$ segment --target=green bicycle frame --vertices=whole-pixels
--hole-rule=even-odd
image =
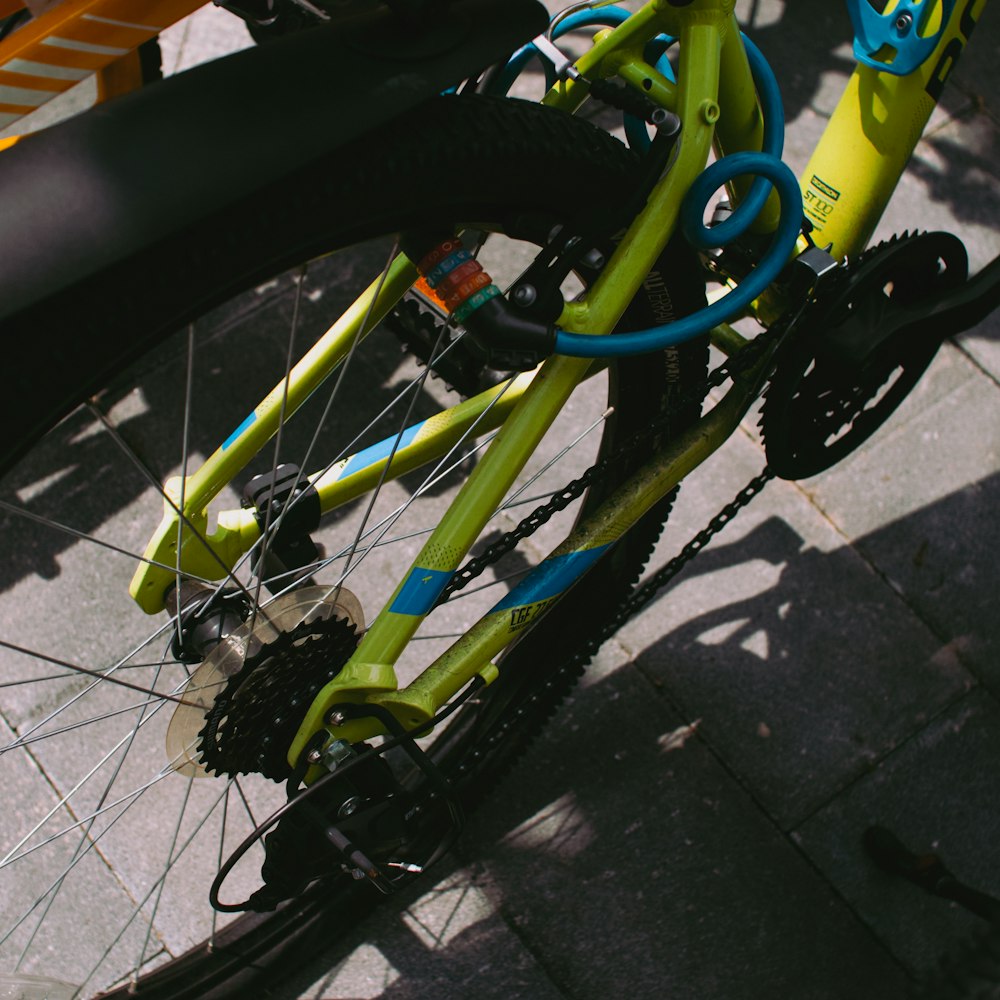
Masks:
[[[289,761],[295,763],[309,739],[326,726],[331,737],[356,742],[382,731],[378,723],[364,719],[336,726],[326,724],[331,708],[339,702],[371,702],[388,707],[407,728],[424,724],[473,678],[496,679],[495,657],[657,502],[733,432],[760,388],[756,377],[737,380],[721,402],[686,434],[665,446],[489,612],[406,687],[399,690],[394,665],[572,392],[593,368],[588,360],[555,356],[507,388],[484,394],[357,456],[342,456],[332,468],[312,475],[325,511],[354,498],[373,484],[444,456],[471,427],[500,430],[341,672],[314,700],[290,749]],[[626,232],[602,274],[585,295],[564,307],[560,327],[599,336],[613,329],[676,228],[683,197],[715,149],[718,154],[761,148],[762,118],[734,12],[735,0],[698,0],[678,8],[663,0],[652,0],[616,29],[599,32],[576,66],[580,76],[560,81],[543,101],[571,113],[587,99],[588,79],[617,76],[679,115],[683,129],[674,161]],[[980,15],[986,0],[960,0],[933,56],[911,76],[896,78],[864,66],[857,70],[801,182],[806,210],[838,253],[855,250],[866,242],[925,123],[955,51]],[[345,358],[353,341],[370,331],[414,281],[416,269],[399,257],[379,286],[372,286],[294,370],[287,386],[278,386],[185,484],[171,482],[164,518],[132,583],[132,596],[150,613],[160,610],[174,575],[157,565],[176,561],[179,538],[181,572],[217,579],[256,543],[261,531],[247,511],[223,512],[216,533],[206,538],[208,504],[277,430],[280,411],[290,414]],[[645,42],[663,31],[680,40],[676,85],[663,77],[642,58]],[[763,233],[774,230],[779,208],[773,195],[754,225]],[[726,350],[738,345],[739,337],[726,327],[713,339]],[[750,181],[743,177],[733,183],[730,196],[738,203]],[[915,106],[923,118],[915,131],[909,126]]]
[[[931,56],[907,76],[895,76],[859,63],[801,178],[804,209],[814,227],[817,244],[832,244],[835,257],[859,253],[867,244],[941,94],[947,78],[959,58],[985,8],[987,0],[958,0]],[[935,23],[933,14],[929,26],[933,31],[940,22],[940,12]]]

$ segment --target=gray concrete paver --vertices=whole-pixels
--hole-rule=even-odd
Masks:
[[[930,896],[904,880],[891,878],[867,862],[858,845],[868,824],[891,828],[915,853],[938,852],[956,878],[994,896],[1000,894],[1000,877],[995,850],[998,827],[996,803],[1000,794],[1000,777],[996,765],[1000,748],[1000,708],[993,697],[980,690],[972,692],[894,753],[879,767],[797,830],[796,841],[870,928],[913,972],[924,972],[986,925],[956,904]]]
[[[498,905],[567,996],[582,1000],[619,996],[651,997],[887,997],[901,989],[901,978],[893,963],[766,816],[732,780],[698,733],[671,751],[669,738],[683,722],[637,671],[626,668],[573,694],[556,727],[545,734],[472,825],[466,850],[480,850]]]
[[[1000,252],[1000,234],[995,221],[1000,217],[1000,182],[996,170],[1000,141],[995,123],[985,114],[972,110],[954,117],[927,133],[918,145],[875,234],[876,241],[906,230],[932,231],[939,229],[959,233],[969,253],[971,272],[975,272]]]
[[[51,871],[59,873],[73,866],[69,880],[58,887],[54,879],[41,887],[30,865],[13,866],[14,878],[4,881],[9,890],[0,901],[0,921],[6,930],[19,921],[19,928],[0,946],[0,971],[10,972],[34,933],[32,949],[20,972],[62,979],[80,986],[80,970],[94,968],[133,910],[134,903],[103,854],[103,819],[89,829],[86,842],[78,830],[61,839]],[[70,828],[79,818],[61,803],[45,770],[23,755],[10,764],[4,789],[1,858],[15,857],[58,832]],[[136,961],[144,944],[145,927],[133,922],[114,951],[111,962]],[[0,742],[7,747],[15,735],[0,719]],[[154,937],[146,954],[152,956],[163,950],[160,940]],[[95,989],[107,984],[99,975],[91,985]],[[99,909],[88,906],[88,900],[103,900]],[[47,913],[41,928],[36,927],[43,912]],[[36,903],[42,891],[49,891],[45,899]]]
[[[904,598],[945,641],[957,643],[961,656],[996,685],[996,617],[993,613],[994,540],[996,535],[994,495],[1000,449],[1000,399],[988,379],[978,375],[881,439],[860,450],[843,465],[807,487],[821,508],[900,591]],[[873,495],[869,483],[879,484]]]
[[[492,891],[493,881],[480,863],[463,866],[453,862],[401,900],[387,903],[376,922],[359,927],[358,933],[275,993],[274,997],[305,1000],[329,1000],[334,997],[349,997],[353,1000],[434,1000],[444,997],[475,997],[487,1000],[562,1000],[565,996],[500,912]]]
[[[702,718],[702,734],[762,805],[786,830],[801,820],[973,683],[958,659],[931,631],[914,620],[910,610],[791,483],[773,482],[756,502],[734,520],[641,618],[619,633],[641,669],[659,682],[687,719]],[[762,465],[757,446],[736,437],[717,457],[710,488],[701,489],[697,478],[684,485],[680,515],[700,527],[690,510],[713,512],[745,483]],[[675,551],[690,534],[669,523],[663,551]]]
[[[1000,63],[997,59],[995,41],[1000,23],[1000,14],[995,5],[979,4],[978,20],[969,44],[965,48],[949,79],[949,84],[965,92],[993,118],[994,122],[1000,123]]]
[[[163,75],[171,75],[193,66],[250,46],[253,42],[243,21],[222,8],[211,4],[200,8],[188,17],[167,29],[160,37]]]

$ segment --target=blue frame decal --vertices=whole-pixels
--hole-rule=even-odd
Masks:
[[[421,616],[425,615],[430,611],[453,574],[452,572],[415,567],[410,573],[389,610],[393,613]]]
[[[222,444],[221,449],[225,451],[241,436],[243,432],[255,422],[257,418],[256,412],[251,412]]]
[[[534,571],[493,608],[491,612],[499,612],[548,600],[559,595],[596,562],[611,545],[609,544],[589,549],[551,557],[542,562]]]
[[[397,436],[394,435],[364,449],[350,458],[338,476],[338,480],[354,474],[388,457],[393,451],[394,446],[397,452],[407,447],[414,440],[426,421],[422,421],[406,429],[398,436],[399,441],[397,446]]]

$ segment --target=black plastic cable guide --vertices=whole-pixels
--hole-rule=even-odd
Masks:
[[[265,548],[259,551],[253,568],[263,576],[268,584],[275,578],[287,576],[288,572],[314,566],[320,560],[320,553],[310,534],[318,528],[322,512],[320,498],[315,488],[299,467],[291,463],[282,463],[272,472],[254,476],[244,487],[241,503],[244,508],[252,511],[262,534],[267,527],[269,537]],[[257,569],[262,553],[266,556],[267,565]],[[287,585],[288,580],[282,579],[281,586]]]

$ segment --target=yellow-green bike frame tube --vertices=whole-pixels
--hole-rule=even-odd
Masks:
[[[595,511],[580,522],[571,534],[524,580],[408,686],[395,693],[375,696],[370,700],[391,709],[398,718],[411,725],[432,718],[435,712],[479,673],[488,679],[498,671],[489,663],[521,630],[540,616],[584,570],[594,563],[664,496],[729,438],[756,396],[757,380],[752,372],[737,382],[714,408],[694,426],[662,446],[659,452]]]
[[[908,76],[895,76],[862,64],[857,65],[830,121],[801,178],[805,212],[816,229],[814,241],[822,246],[832,242],[834,257],[859,253],[867,244],[929,118],[945,82],[984,9],[986,0],[959,0],[933,54]]]
[[[474,425],[478,436],[491,432],[502,424],[533,379],[534,373],[524,373],[511,383],[493,387],[373,445],[336,462],[326,470],[308,476],[306,481],[316,490],[321,516],[368,493],[381,481],[390,481],[444,457],[465,438]],[[182,571],[203,580],[221,580],[260,538],[260,529],[254,510],[240,508],[218,511],[216,531],[207,534],[208,516],[206,510],[196,515],[185,497],[186,517],[198,534],[186,529]],[[181,480],[176,476],[163,486],[173,503],[166,503],[157,543],[175,552],[178,519],[177,510],[181,505]],[[177,573],[162,565],[143,569],[144,579],[151,579],[155,569],[163,581],[173,582]]]
[[[322,727],[330,708],[339,701],[386,697],[397,688],[393,665],[477,535],[585,368],[574,359],[551,358],[460,493],[439,526],[341,674],[322,691],[312,705],[290,749],[289,760],[296,761],[310,736]],[[676,103],[683,125],[679,150],[671,170],[655,188],[646,207],[627,232],[605,272],[582,301],[566,307],[560,322],[575,330],[604,334],[613,328],[676,227],[682,196],[707,162],[720,112],[717,98],[723,34],[737,30],[731,0],[698,0],[682,14],[670,8],[665,19],[680,37],[681,48]],[[432,668],[417,700],[397,702],[403,721],[410,726],[426,720],[463,682],[488,667],[490,659],[511,637],[494,625],[460,640],[446,666]],[[615,51],[614,40],[656,33],[652,9],[646,9],[597,44],[607,53]],[[581,102],[585,93],[579,82],[559,85],[547,98],[549,104],[570,108]],[[336,730],[336,737],[354,741],[371,735],[371,727],[363,721]],[[556,373],[573,373],[558,391],[552,386]],[[634,508],[624,516],[630,525],[643,512]],[[630,35],[626,30],[634,20],[644,26]],[[592,57],[592,52],[580,61],[581,72]],[[531,442],[527,451],[523,442],[528,434]],[[752,146],[752,130],[745,142]],[[496,647],[496,636],[505,635]]]
[[[380,691],[394,691],[398,686],[394,666],[446,584],[480,534],[564,404],[591,367],[590,360],[556,356],[546,361],[419,553],[384,608],[378,614],[356,650],[338,676],[320,691],[305,717],[288,755],[291,762],[297,760],[309,738],[323,726],[330,707],[339,701],[357,701]],[[341,738],[356,739],[355,733],[371,733],[366,723],[355,724]]]
[[[760,151],[763,143],[763,119],[746,52],[741,40],[739,25],[732,18],[723,37],[719,97],[721,112],[715,135],[715,148],[719,157],[738,151]],[[752,226],[752,231],[762,233],[773,232],[777,227],[780,211],[780,201],[777,194],[773,191]],[[753,177],[737,177],[728,185],[731,203],[735,206],[746,196],[753,181]]]
[[[183,483],[183,513],[197,534],[185,525],[182,533],[180,569],[214,579],[224,574],[223,563],[229,568],[256,539],[256,527],[241,516],[220,519],[219,529],[210,541],[207,537],[207,507],[223,486],[230,482],[277,432],[284,401],[286,420],[338,366],[358,338],[368,334],[417,278],[416,268],[400,254],[387,270],[384,280],[380,277],[352,305],[292,369],[287,386],[282,380],[204,464]],[[144,551],[144,559],[171,565],[177,565],[178,515],[182,489],[179,478],[167,484],[164,517]],[[175,582],[175,575],[149,563],[141,563],[130,585],[130,595],[143,610],[152,615],[164,609],[166,593]]]
[[[682,122],[680,145],[671,168],[654,189],[645,208],[629,228],[601,276],[583,299],[566,305],[559,321],[560,327],[577,332],[603,333],[613,328],[658,257],[677,224],[683,195],[706,165],[720,114],[718,101],[720,60],[724,34],[735,29],[732,0],[697,0],[689,6],[678,10],[656,2],[640,11],[604,38],[579,61],[580,72],[605,75],[600,59],[609,58],[608,72],[613,72],[623,63],[616,42],[628,45],[663,29],[679,37],[680,47],[675,110]],[[568,80],[547,95],[546,103],[572,111],[585,94],[586,82]]]

